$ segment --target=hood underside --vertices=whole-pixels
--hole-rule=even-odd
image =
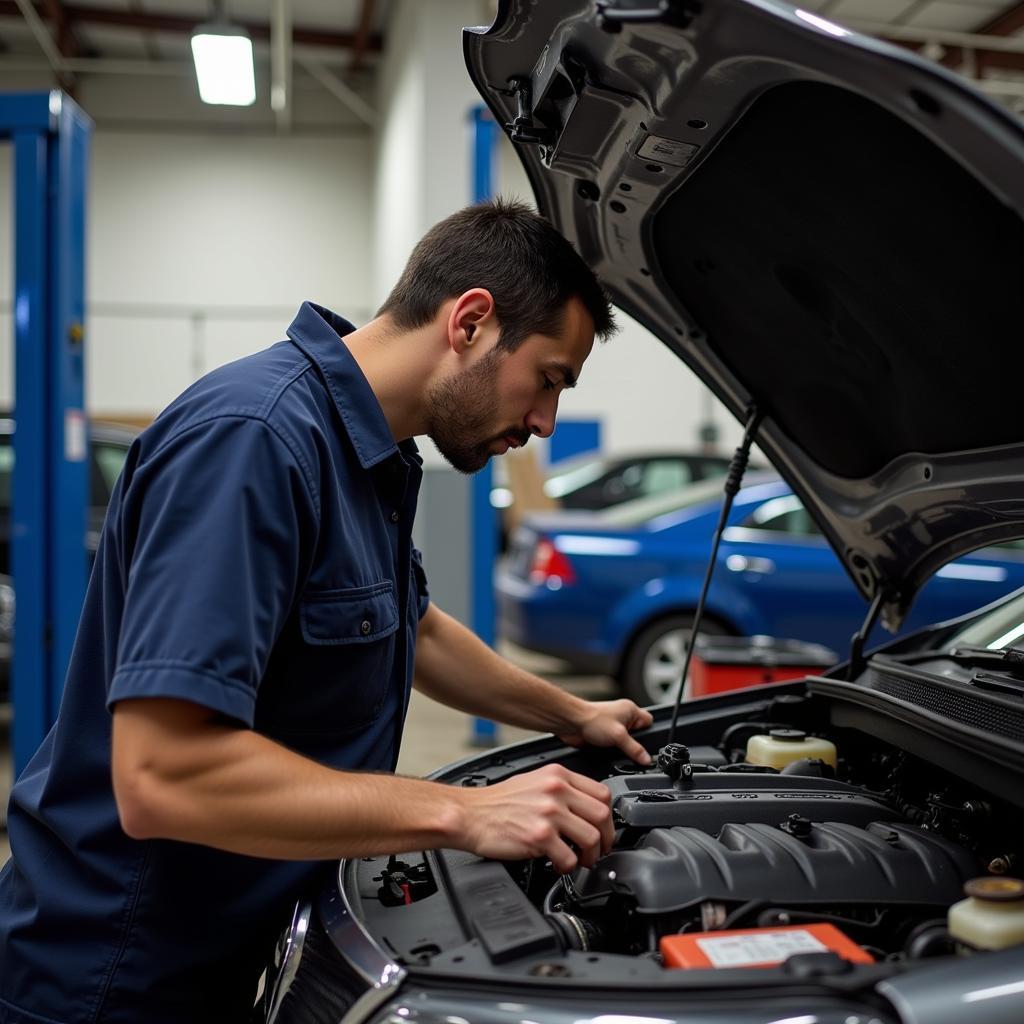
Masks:
[[[1024,535],[1024,424],[1019,415],[1018,383],[1024,379],[1024,127],[939,66],[780,4],[739,0],[707,2],[505,0],[491,29],[466,31],[465,53],[473,81],[518,148],[542,210],[599,273],[614,302],[667,343],[741,420],[759,411],[758,444],[801,497],[867,600],[878,600],[886,626],[898,627],[917,591],[942,564],[972,549]]]

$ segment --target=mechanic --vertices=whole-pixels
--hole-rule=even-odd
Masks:
[[[261,971],[296,899],[338,858],[445,847],[501,859],[546,856],[563,872],[594,861],[613,838],[606,787],[554,765],[486,788],[460,788],[394,775],[410,686],[467,713],[557,734],[569,743],[614,746],[644,764],[650,757],[629,731],[650,724],[651,716],[628,700],[585,702],[504,661],[463,626],[429,602],[422,565],[410,538],[422,466],[412,436],[426,433],[457,470],[474,473],[494,455],[552,433],[560,393],[575,384],[595,338],[615,330],[608,301],[589,268],[548,223],[521,204],[498,201],[457,212],[426,234],[377,317],[361,329],[309,302],[302,306],[284,342],[213,372],[185,391],[134,443],[111,501],[91,577],[58,720],[13,788],[8,819],[12,858],[0,877],[0,1023],[247,1021]]]

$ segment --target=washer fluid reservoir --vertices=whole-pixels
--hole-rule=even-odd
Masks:
[[[948,912],[948,926],[951,937],[978,949],[997,950],[1024,943],[1024,881],[1007,877],[983,877],[968,881],[964,888],[968,898],[953,905]]]
[[[835,745],[829,741],[818,737],[808,736],[803,731],[792,729],[773,729],[767,734],[755,734],[748,740],[745,757],[748,763],[771,767],[781,770],[792,762],[807,758],[819,758],[835,769],[837,764],[837,750]]]

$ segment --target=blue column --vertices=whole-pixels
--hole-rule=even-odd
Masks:
[[[12,742],[15,772],[23,768],[55,719],[85,591],[88,483],[87,440],[84,413],[84,286],[85,178],[91,124],[81,110],[61,93],[0,96],[0,135],[14,142],[15,332],[15,422],[11,560],[17,600],[12,687],[14,714]]]
[[[472,545],[471,560],[472,628],[486,643],[493,646],[496,639],[496,616],[493,579],[494,564],[497,554],[497,527],[494,510],[490,502],[492,483],[492,469],[489,463],[472,478]],[[489,111],[482,105],[471,110],[473,165],[473,202],[487,200],[493,195],[494,167],[497,139],[497,126]],[[497,724],[486,719],[474,718],[470,742],[474,746],[493,746],[499,742]]]
[[[12,480],[11,564],[16,596],[14,651],[11,675],[11,696],[14,713],[11,738],[15,774],[19,773],[48,729],[51,720],[47,683],[49,664],[47,577],[48,504],[45,488],[47,418],[46,414],[47,246],[48,139],[43,131],[18,131],[14,136],[14,311],[15,403],[14,468]]]

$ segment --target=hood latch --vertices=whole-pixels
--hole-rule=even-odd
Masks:
[[[554,130],[537,125],[534,120],[531,99],[531,83],[529,77],[516,77],[509,80],[510,90],[515,94],[517,102],[517,114],[513,121],[505,126],[513,143],[543,146],[553,146],[556,140],[556,134]]]

